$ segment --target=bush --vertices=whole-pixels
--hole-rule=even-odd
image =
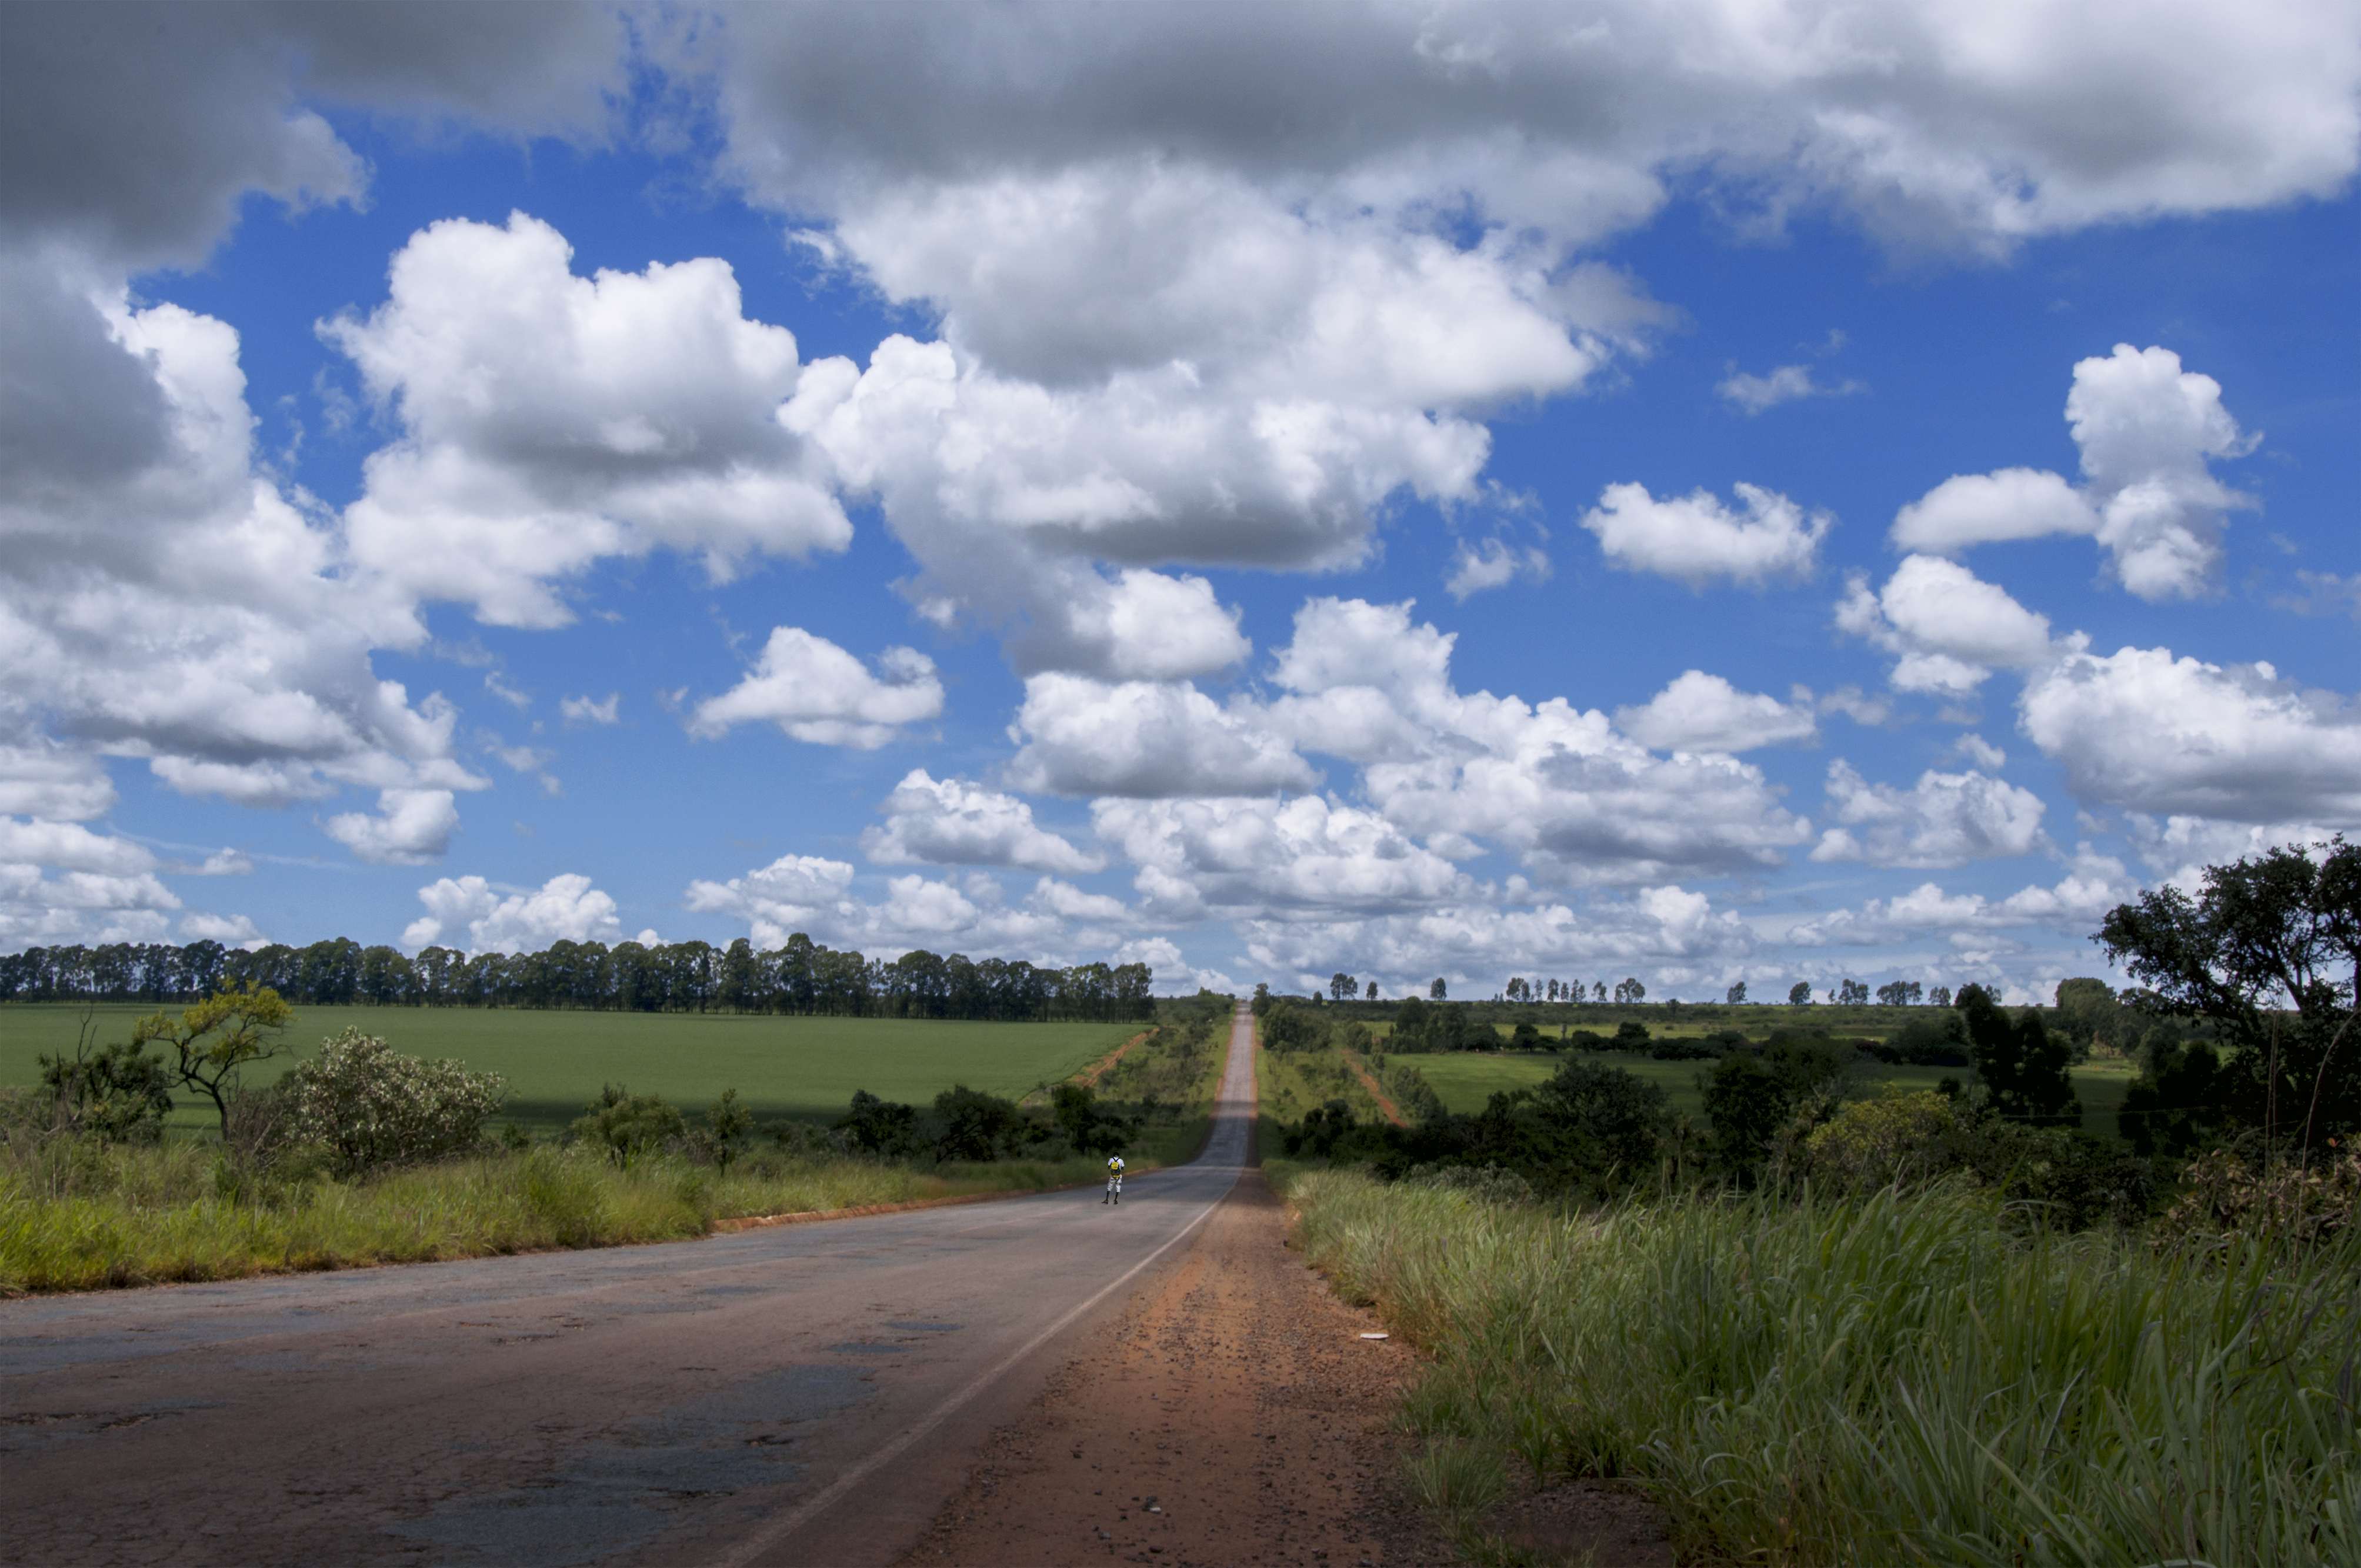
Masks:
[[[2361,1156],[2331,1141],[2324,1154],[2301,1162],[2224,1148],[2200,1157],[2183,1171],[2181,1194],[2159,1222],[2160,1232],[2169,1236],[2224,1242],[2241,1235],[2273,1234],[2301,1251],[2324,1242],[2351,1228],[2361,1214]]]
[[[397,1053],[384,1040],[349,1029],[323,1044],[319,1057],[298,1064],[280,1086],[291,1130],[297,1140],[324,1146],[330,1153],[330,1169],[342,1179],[383,1167],[413,1163],[464,1152],[479,1142],[484,1123],[506,1100],[505,1081],[497,1074],[471,1072],[455,1059],[428,1061]],[[260,1135],[265,1141],[274,1137],[275,1126]]]
[[[1953,1100],[1931,1090],[1906,1093],[1890,1092],[1880,1099],[1849,1103],[1804,1139],[1804,1172],[1815,1181],[1837,1189],[1855,1191],[1927,1179],[1963,1163],[1958,1142],[1960,1117]]]
[[[921,1130],[938,1161],[987,1161],[1016,1152],[1047,1134],[1029,1125],[1014,1102],[959,1084],[938,1095]]]
[[[917,1109],[907,1103],[886,1102],[862,1089],[853,1094],[847,1113],[833,1125],[847,1135],[860,1150],[882,1157],[895,1157],[911,1153],[916,1141]]]
[[[1115,1154],[1128,1146],[1135,1125],[1126,1118],[1111,1113],[1096,1104],[1093,1089],[1081,1085],[1062,1082],[1052,1091],[1053,1114],[1070,1146],[1080,1155]]]
[[[631,1095],[620,1085],[610,1084],[604,1086],[600,1098],[586,1106],[586,1113],[571,1125],[572,1135],[603,1153],[620,1168],[628,1168],[637,1159],[658,1151],[686,1133],[686,1120],[681,1112],[657,1095]]]
[[[91,1051],[85,1042],[71,1056],[38,1056],[41,1082],[54,1099],[56,1122],[60,1129],[88,1132],[108,1142],[155,1142],[161,1137],[163,1119],[170,1112],[172,1075],[161,1058],[148,1055],[131,1043],[115,1043]]]

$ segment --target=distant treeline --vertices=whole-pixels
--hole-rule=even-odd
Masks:
[[[266,985],[298,1005],[485,1006],[655,1012],[728,1012],[1010,1021],[1122,1021],[1151,1017],[1151,968],[1144,964],[1041,967],[1024,961],[911,951],[892,961],[828,948],[797,933],[777,950],[759,951],[742,938],[721,948],[699,940],[653,945],[559,941],[539,952],[468,954],[431,946],[411,958],[391,947],[336,938],[300,948],[275,944],[250,952],[212,941],[35,948],[0,957],[0,1001],[194,1001],[225,989]]]

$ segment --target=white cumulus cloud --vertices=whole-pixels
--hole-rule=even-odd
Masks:
[[[2033,668],[2078,645],[2072,639],[2053,646],[2048,618],[2024,608],[2003,588],[1981,579],[1963,565],[1939,557],[1914,554],[1903,562],[1881,589],[1872,591],[1865,574],[1853,573],[1836,613],[1837,626],[1898,656],[1891,679],[1895,689],[1963,696],[1975,690],[1997,667]]]
[[[1076,795],[1179,796],[1235,795],[1311,787],[1317,780],[1312,769],[1249,704],[1224,707],[1187,684],[1135,682],[1108,684],[1076,675],[1053,674],[1030,676],[1014,729],[1025,741],[1008,767],[1009,779],[1023,790]]]
[[[1906,549],[1949,554],[1978,543],[2063,533],[2092,536],[2107,550],[2116,576],[2129,591],[2148,601],[2202,593],[2219,569],[2221,532],[2225,512],[2253,502],[2212,477],[2208,459],[2243,455],[2254,444],[2222,404],[2220,385],[2210,377],[2183,369],[2180,356],[2167,349],[2118,344],[2111,356],[2087,358],[2076,364],[2065,411],[2081,453],[2084,484],[2077,488],[2055,473],[2019,467],[1951,478],[1900,510],[1891,532],[1895,543]]]
[[[1800,691],[1792,705],[1767,695],[1741,692],[1725,678],[1693,669],[1680,674],[1644,706],[1616,709],[1616,726],[1643,745],[1659,750],[1737,752],[1770,745],[1808,742],[1817,738],[1817,723],[1810,693]]]
[[[323,323],[323,334],[357,362],[372,394],[399,414],[402,437],[367,460],[365,494],[347,510],[346,529],[356,560],[415,597],[461,600],[489,622],[534,628],[564,624],[574,613],[553,587],[605,555],[639,554],[658,544],[700,554],[713,580],[728,580],[752,554],[796,557],[845,548],[851,532],[820,461],[773,416],[803,374],[792,333],[743,317],[739,287],[728,262],[704,258],[577,278],[566,240],[547,224],[516,213],[502,228],[454,218],[423,229],[393,258],[390,299],[374,313]]]
[[[1074,873],[1103,870],[1105,858],[1082,850],[1035,822],[1030,806],[1019,799],[960,779],[936,780],[924,769],[912,769],[883,805],[889,820],[862,833],[862,848],[868,859],[874,864],[931,863],[1002,866]]]
[[[569,873],[553,877],[538,890],[502,893],[479,875],[443,879],[419,890],[418,896],[429,912],[404,929],[403,942],[414,948],[434,943],[463,924],[467,927],[469,951],[521,952],[542,949],[559,940],[613,944],[623,937],[616,902],[587,875]],[[642,931],[637,939],[653,941],[653,931]]]
[[[2361,707],[2349,696],[2298,686],[2267,663],[2223,666],[2155,649],[2125,648],[2107,657],[2078,652],[2042,671],[2027,682],[2019,700],[2019,727],[2044,753],[2063,766],[2069,787],[2081,799],[2157,816],[2185,816],[2250,824],[2319,823],[2340,828],[2361,828]]]
[[[331,817],[324,826],[329,836],[346,845],[358,859],[377,864],[411,865],[430,863],[442,858],[460,823],[453,794],[447,790],[390,789],[379,792],[378,816],[349,812]]]
[[[797,627],[774,628],[753,668],[732,690],[698,703],[689,725],[691,734],[713,739],[741,722],[772,722],[792,737],[807,742],[873,750],[893,740],[906,726],[940,716],[945,693],[929,657],[907,647],[889,647],[879,656],[876,674],[843,648]]]
[[[1869,783],[1845,761],[1831,762],[1827,780],[1829,816],[1843,826],[1827,828],[1809,857],[1816,861],[1862,861],[1878,867],[1952,868],[1972,860],[2021,856],[2041,849],[2044,804],[2035,794],[1978,772],[1957,773],[1927,770],[1909,791]]]
[[[1611,484],[1603,491],[1599,506],[1583,515],[1580,524],[1597,536],[1609,563],[1627,570],[1650,572],[1681,580],[1697,588],[1718,577],[1749,585],[1807,576],[1817,549],[1835,520],[1825,511],[1808,513],[1786,497],[1744,482],[1735,487],[1743,510],[1732,510],[1707,490],[1658,500],[1641,484]]]

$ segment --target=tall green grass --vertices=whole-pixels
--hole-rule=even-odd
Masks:
[[[1660,1497],[1686,1552],[1752,1563],[2002,1565],[2294,1564],[2361,1563],[2361,1465],[2356,1465],[2356,1350],[2361,1350],[2361,1233],[2298,1258],[2251,1236],[2213,1250],[2158,1250],[2137,1235],[2029,1236],[2004,1230],[1988,1197],[1957,1188],[1834,1203],[1676,1197],[1588,1217],[1488,1205],[1456,1192],[1335,1170],[1295,1175],[1288,1190],[1308,1256],[1438,1358],[1404,1409],[1411,1426],[1447,1447],[1519,1455],[1525,1475],[1628,1475]]]
[[[678,1239],[705,1234],[718,1219],[824,1211],[974,1193],[1038,1190],[1092,1180],[1097,1161],[1013,1161],[920,1170],[856,1159],[807,1162],[752,1157],[726,1174],[675,1157],[653,1157],[620,1170],[586,1153],[549,1146],[447,1162],[345,1183],[316,1179],[275,1183],[223,1159],[218,1147],[182,1142],[159,1146],[65,1148],[58,1157],[86,1168],[55,1169],[20,1159],[0,1175],[0,1294],[89,1288]]]

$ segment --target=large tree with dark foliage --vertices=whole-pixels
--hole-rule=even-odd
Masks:
[[[2175,1128],[2178,1142],[2201,1135],[2208,1120],[2240,1123],[2308,1147],[2361,1132],[2361,1042],[2353,1027],[2357,988],[2361,988],[2361,849],[2338,836],[2326,842],[2279,848],[2204,870],[2195,899],[2172,886],[2151,890],[2110,913],[2093,939],[2146,990],[2129,995],[2132,1006],[2208,1021],[2228,1050],[2225,1057],[2194,1046],[2149,1063],[2125,1100],[2126,1124],[2144,1118]]]
[[[2005,1117],[2037,1125],[2078,1126],[2081,1113],[2069,1075],[2071,1044],[2062,1036],[2051,1037],[2037,1010],[2027,1007],[2013,1024],[1982,987],[1972,984],[1963,987],[1955,1004],[1965,1024],[1971,1058],[1989,1091],[1991,1110]]]

